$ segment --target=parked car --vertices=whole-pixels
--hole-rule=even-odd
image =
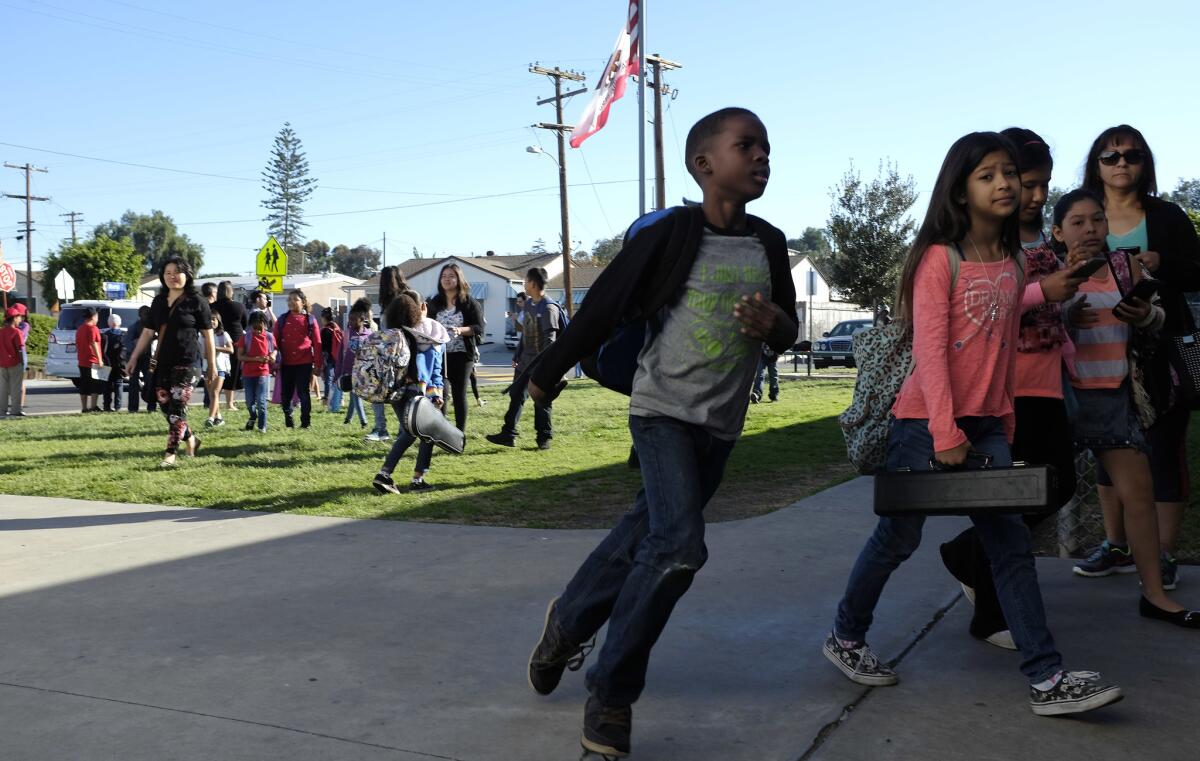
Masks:
[[[519,335],[515,332],[505,333],[504,343],[506,347],[511,350],[515,350],[519,341]]]
[[[832,331],[824,333],[822,339],[815,341],[811,355],[814,368],[819,369],[835,365],[847,367],[855,367],[852,339],[854,334],[862,330],[872,327],[873,323],[872,319],[859,319],[839,322]]]
[[[57,324],[49,336],[45,370],[46,374],[75,380],[79,376],[75,343],[76,330],[84,321],[84,308],[91,307],[98,311],[97,327],[103,330],[107,329],[109,316],[114,313],[119,314],[124,328],[130,328],[137,319],[137,312],[142,303],[131,301],[83,300],[69,303],[63,306],[60,312]]]

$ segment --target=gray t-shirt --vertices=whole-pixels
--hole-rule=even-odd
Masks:
[[[733,440],[740,436],[749,402],[750,389],[763,343],[740,333],[741,325],[733,316],[733,307],[743,296],[761,292],[765,300],[771,297],[771,280],[765,249],[756,236],[719,234],[705,228],[695,261],[679,300],[652,320],[647,342],[639,356],[630,403],[630,414],[644,417],[665,416],[701,426],[718,439]]]

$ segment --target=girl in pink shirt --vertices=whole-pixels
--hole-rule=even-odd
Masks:
[[[1020,190],[1016,146],[1003,134],[988,132],[968,134],[950,148],[932,192],[927,213],[903,270],[897,311],[912,328],[914,368],[897,397],[888,443],[887,470],[930,470],[935,460],[945,466],[1011,465],[1010,445],[1014,428],[1013,383],[1023,278],[1018,221]],[[971,517],[988,556],[1000,604],[1021,658],[1020,669],[1029,682],[1029,704],[1034,714],[1050,716],[1091,710],[1121,699],[1119,687],[1102,683],[1094,672],[1066,672],[1045,619],[1028,529],[1017,515],[975,515]],[[823,654],[853,682],[874,686],[894,685],[899,677],[865,643],[875,608],[891,573],[919,547],[924,516],[881,517],[852,570]],[[959,275],[952,279],[949,256],[959,257]]]
[[[1075,493],[1074,446],[1063,391],[1063,360],[1071,345],[1062,321],[1060,303],[1074,295],[1083,280],[1061,262],[1043,228],[1043,214],[1054,162],[1049,147],[1033,130],[1012,127],[1002,132],[1016,143],[1020,168],[1019,230],[1025,263],[1025,285],[1022,296],[1016,352],[1013,400],[1016,424],[1012,449],[1013,458],[1032,464],[1055,466],[1057,474],[1056,504],[1065,505]],[[975,606],[969,630],[973,636],[1003,648],[1016,649],[992,582],[989,560],[973,526],[939,548],[946,568],[965,587]],[[1024,515],[1025,521],[1032,529],[1050,514]]]

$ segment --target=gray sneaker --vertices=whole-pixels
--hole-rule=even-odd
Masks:
[[[827,638],[823,647],[824,654],[832,663],[840,669],[847,678],[856,683],[869,686],[889,686],[898,683],[898,674],[879,660],[877,656],[864,642],[853,648],[844,647],[832,632]]]
[[[1089,671],[1075,671],[1071,672],[1060,672],[1061,677],[1058,683],[1049,690],[1044,691],[1031,686],[1030,691],[1030,707],[1034,714],[1041,716],[1055,716],[1086,712],[1120,701],[1123,697],[1121,689],[1116,685],[1100,683],[1100,673]]]
[[[1178,586],[1179,572],[1177,560],[1163,551],[1161,558],[1161,572],[1163,589],[1167,591],[1175,590]]]

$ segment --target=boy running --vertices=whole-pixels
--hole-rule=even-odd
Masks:
[[[703,190],[703,204],[664,210],[638,222],[620,253],[594,285],[576,317],[533,369],[528,391],[536,403],[546,403],[564,374],[582,359],[594,353],[624,319],[646,319],[646,340],[637,360],[630,402],[630,428],[644,480],[632,509],[586,559],[560,597],[550,601],[541,637],[529,661],[529,683],[539,695],[553,692],[566,668],[577,670],[592,646],[586,644],[607,620],[608,636],[586,679],[590,695],[585,710],[582,743],[585,750],[614,758],[630,753],[631,707],[643,689],[650,652],[672,611],[707,558],[703,509],[721,482],[724,467],[743,426],[762,342],[781,352],[793,344],[799,328],[783,233],[745,212],[746,203],[762,196],[769,178],[769,145],[765,126],[750,110],[728,107],[702,118],[690,131],[686,143],[687,169]]]

